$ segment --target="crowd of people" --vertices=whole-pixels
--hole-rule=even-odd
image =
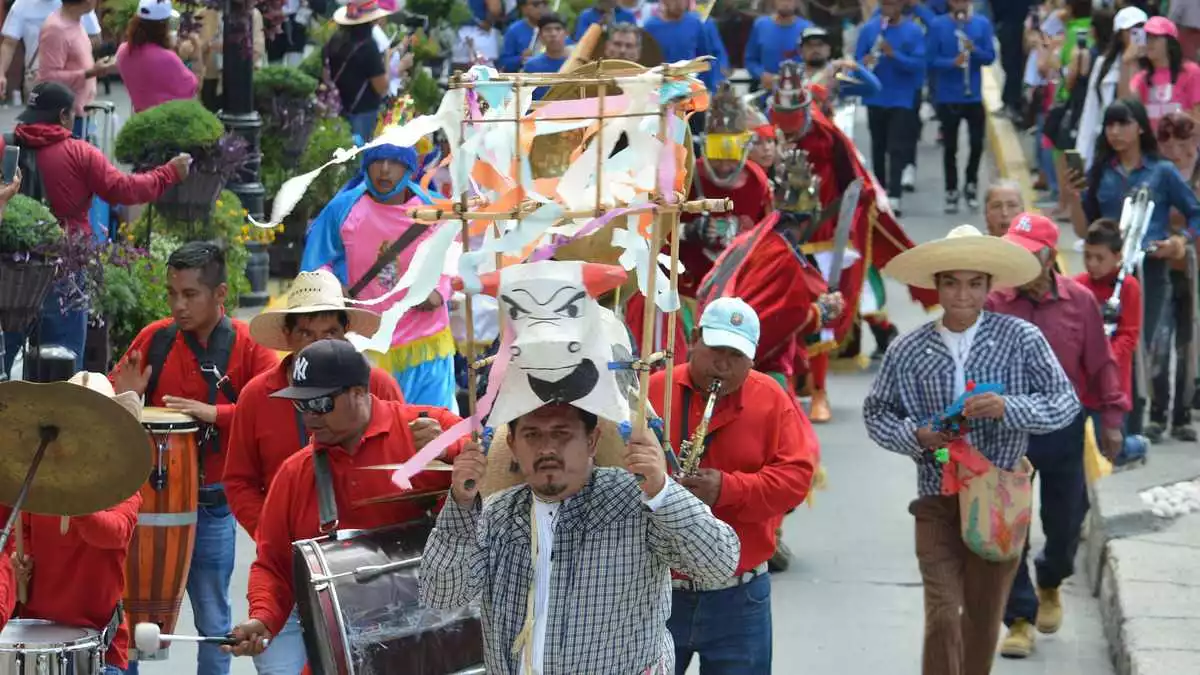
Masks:
[[[1021,659],[1064,623],[1063,581],[1071,576],[1088,502],[1084,463],[1089,423],[1098,449],[1119,467],[1136,467],[1164,437],[1195,442],[1197,248],[1200,220],[1200,68],[1195,62],[1200,19],[1188,4],[935,0],[880,0],[877,7],[778,0],[754,21],[742,56],[752,95],[735,91],[729,55],[714,20],[685,1],[600,0],[570,24],[540,0],[481,0],[451,57],[459,66],[492,65],[505,72],[557,73],[570,61],[644,61],[652,43],[665,63],[710,56],[707,111],[691,117],[695,156],[689,199],[731,199],[732,211],[686,213],[679,229],[678,315],[648,311],[638,286],[610,282],[614,271],[585,266],[582,284],[555,314],[572,320],[610,305],[623,333],[678,362],[649,376],[645,401],[679,428],[632,424],[623,432],[571,390],[529,375],[540,402],[476,435],[448,436],[475,412],[463,321],[497,362],[523,350],[502,339],[495,314],[520,327],[527,300],[493,291],[492,322],[462,314],[468,281],[443,272],[368,361],[349,338],[375,335],[434,229],[412,215],[449,188],[430,158],[446,144],[374,144],[361,153],[361,170],[321,211],[307,231],[300,271],[283,302],[244,322],[226,312],[229,273],[220,243],[189,241],[170,254],[164,288],[172,314],[144,327],[107,376],[113,393],[186,415],[202,427],[195,540],[185,584],[197,634],[229,640],[199,644],[199,675],[225,675],[234,656],[250,656],[261,675],[295,675],[311,667],[313,636],[302,631],[293,543],[345,531],[370,531],[431,516],[437,520],[420,559],[419,600],[429,611],[478,606],[487,673],[684,673],[697,657],[703,674],[772,672],[771,573],[787,571],[792,555],[782,541],[783,520],[822,483],[818,427],[833,418],[828,369],[870,330],[880,367],[862,409],[868,436],[917,465],[917,496],[911,503],[925,612],[922,673],[986,675],[999,654]],[[150,203],[189,174],[186,154],[150,171],[123,175],[88,139],[86,113],[101,75],[120,72],[136,110],[196,96],[219,108],[217,11],[199,35],[175,36],[169,1],[142,0],[113,62],[92,59],[93,0],[71,0],[37,18],[48,1],[16,0],[0,42],[0,91],[16,40],[25,42],[27,91],[13,140],[37,154],[37,172],[0,187],[0,205],[31,179],[64,229],[88,232],[91,201]],[[67,519],[21,514],[23,546],[0,555],[0,619],[45,619],[102,632],[106,675],[138,672],[121,600],[142,497],[138,493],[107,510]],[[339,27],[324,50],[331,79],[358,140],[370,140],[408,58],[376,33],[395,9],[379,0],[353,0],[338,8],[285,2],[283,32],[255,45],[256,60],[288,61],[303,53],[310,16],[328,13]],[[968,225],[916,246],[899,225],[903,194],[916,188],[915,161],[927,102],[942,146],[946,212],[979,215],[984,231]],[[1002,115],[1038,132],[1040,177],[1059,207],[1040,215],[1016,183],[979,184],[987,115]],[[87,308],[64,311],[51,290],[40,320],[40,340],[73,350],[81,371]],[[391,474],[369,468],[411,462],[427,447],[448,470],[419,472],[409,487],[445,496],[436,509],[401,497]],[[902,333],[885,315],[884,274],[941,317]],[[255,542],[245,617],[232,617],[230,595],[239,525]],[[861,154],[836,113],[855,102],[865,106],[871,148]],[[1003,110],[984,109],[982,68],[998,60],[1004,65]],[[1059,221],[1081,239],[1086,270],[1072,276],[1062,267]],[[1045,543],[1029,570],[1030,491],[1036,475]],[[1135,224],[1127,196],[1144,189],[1156,207]],[[498,464],[521,483],[488,495],[485,485]],[[5,371],[29,336],[5,332]],[[703,457],[692,471],[673,466],[685,443]],[[615,464],[602,465],[598,447],[622,432]],[[594,365],[570,385],[619,377]],[[591,54],[572,53],[599,31],[604,45]],[[957,148],[965,120],[968,156],[961,170]]]

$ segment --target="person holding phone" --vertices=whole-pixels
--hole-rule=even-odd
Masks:
[[[97,62],[93,58],[92,45],[81,20],[95,9],[96,0],[64,0],[62,7],[47,18],[41,29],[38,77],[37,82],[58,82],[70,88],[74,95],[75,109],[74,135],[80,138],[84,136],[86,119],[84,113],[87,106],[95,100],[97,89],[97,78],[110,74],[116,70],[115,58],[106,57]]]
[[[1117,97],[1120,91],[1122,96],[1128,96],[1132,79],[1137,70],[1138,61],[1144,51],[1145,41],[1144,26],[1149,16],[1138,7],[1126,7],[1115,15],[1113,25],[1114,33],[1106,50],[1097,57],[1089,76],[1082,110],[1080,115],[1075,148],[1083,158],[1084,170],[1090,168],[1097,138],[1101,131],[1101,119],[1104,111]]]
[[[1182,111],[1200,119],[1200,66],[1182,53],[1177,25],[1163,17],[1153,17],[1145,23],[1146,42],[1145,57],[1141,59],[1142,69],[1134,77],[1131,83],[1132,90],[1146,108],[1153,128],[1157,128],[1159,120],[1173,112]]]

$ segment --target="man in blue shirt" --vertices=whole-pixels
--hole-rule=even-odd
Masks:
[[[547,6],[547,0],[518,0],[518,10],[523,18],[509,26],[505,33],[500,55],[497,64],[500,70],[506,72],[521,72],[526,61],[530,59],[537,40],[537,29],[538,23]]]
[[[566,46],[566,26],[563,20],[557,14],[551,13],[542,17],[538,24],[538,37],[544,48],[544,52],[526,61],[523,71],[527,73],[558,73],[569,56]],[[534,93],[534,100],[539,100],[548,92],[548,87],[538,87]]]
[[[872,71],[882,84],[882,91],[862,98],[868,109],[868,118],[871,137],[872,170],[884,184],[890,197],[891,205],[897,216],[901,216],[902,175],[905,167],[914,163],[918,138],[916,106],[924,79],[926,50],[925,36],[921,28],[903,15],[903,0],[880,0],[881,15],[866,22],[860,30],[855,60]]]
[[[709,28],[704,20],[694,12],[688,11],[688,0],[664,0],[661,4],[661,16],[653,16],[645,21],[644,30],[655,39],[661,48],[664,62],[684,61],[707,55],[717,57],[725,51],[723,45],[719,46],[720,39],[714,28]],[[705,77],[706,83],[713,92],[720,80],[711,81]]]
[[[577,17],[573,40],[578,42],[590,26],[598,23],[602,26],[608,26],[623,23],[636,24],[636,16],[630,11],[624,8],[616,6],[615,0],[598,0],[595,7],[586,9]]]
[[[772,16],[760,16],[754,22],[744,53],[745,67],[753,79],[757,80],[761,89],[772,90],[779,70],[779,64],[784,60],[793,58],[799,38],[805,29],[812,25],[809,21],[797,15],[797,0],[775,0],[776,13]]]
[[[970,213],[978,210],[978,173],[983,154],[986,116],[982,98],[981,68],[996,61],[992,26],[986,17],[971,14],[972,0],[948,0],[950,13],[936,18],[928,31],[927,47],[934,92],[934,100],[943,133],[943,163],[945,183],[945,213],[958,214],[959,204],[957,154],[960,122],[966,121],[969,140],[969,155],[964,177],[964,197]]]
[[[936,18],[936,14],[921,0],[901,0],[902,10],[904,17],[916,24],[922,31],[927,33],[929,27]],[[923,79],[922,86],[916,91],[912,113],[914,119],[912,128],[918,142],[922,134],[923,126],[923,121],[920,116],[922,103],[925,99],[923,92],[925,83]],[[916,155],[914,151],[912,162],[904,168],[901,180],[904,192],[915,192]],[[880,17],[881,8],[877,8],[873,16]],[[931,90],[934,83],[929,82]]]

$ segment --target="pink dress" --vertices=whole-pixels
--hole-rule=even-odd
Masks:
[[[117,52],[117,66],[131,100],[134,114],[168,101],[194,99],[197,93],[199,84],[197,76],[187,67],[176,53],[155,44],[146,44],[131,48],[130,43],[122,43]]]

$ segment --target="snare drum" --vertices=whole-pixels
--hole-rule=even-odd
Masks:
[[[0,675],[101,675],[103,671],[103,651],[100,632],[92,629],[72,627],[34,619],[11,619],[0,633]]]
[[[127,559],[125,609],[131,626],[146,621],[159,625],[164,633],[173,633],[183,597],[195,540],[199,479],[198,437],[199,425],[193,417],[164,408],[145,407],[141,420],[148,434],[153,466],[148,481],[141,489],[143,502]],[[149,660],[166,658],[166,648],[148,655],[134,648],[130,650],[130,659]]]
[[[445,611],[422,608],[419,603],[418,574],[422,552],[433,525],[432,521],[422,520],[397,527],[361,532],[349,538],[320,538],[293,543],[296,596],[310,667],[314,675],[369,675],[389,673],[420,673],[424,675],[482,674],[484,659],[482,631],[477,607]]]

